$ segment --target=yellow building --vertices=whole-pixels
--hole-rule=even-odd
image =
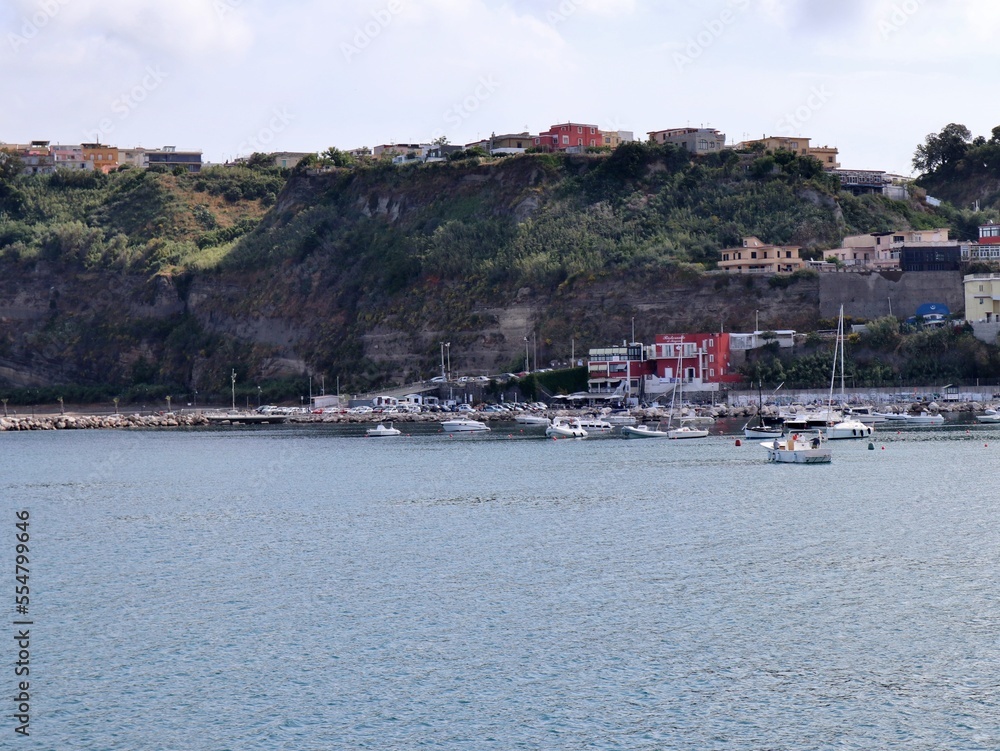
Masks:
[[[83,157],[85,161],[89,161],[93,163],[94,169],[107,173],[119,167],[118,148],[97,143],[86,143],[82,145]]]
[[[965,304],[965,317],[968,322],[1000,322],[1000,273],[981,273],[963,276]]]
[[[721,250],[721,259],[718,264],[719,269],[732,273],[743,274],[768,273],[772,274],[783,273],[791,273],[807,265],[800,255],[800,248],[796,246],[778,246],[765,244],[755,236],[743,238],[743,245],[738,248],[729,248]]]
[[[735,148],[742,150],[747,150],[758,144],[762,145],[764,151],[774,152],[780,150],[789,151],[799,156],[812,156],[822,163],[824,169],[831,170],[840,168],[839,151],[836,147],[831,147],[826,145],[814,147],[810,145],[810,137],[795,137],[772,136],[740,142]]]

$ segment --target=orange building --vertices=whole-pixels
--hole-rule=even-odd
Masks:
[[[92,162],[95,170],[97,170],[107,173],[118,167],[119,163],[118,148],[97,143],[86,143],[82,145],[83,156],[84,160]]]

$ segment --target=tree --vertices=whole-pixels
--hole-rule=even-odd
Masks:
[[[437,146],[443,146],[448,144],[449,140],[446,136],[442,135],[432,141],[432,145]]]
[[[23,163],[18,155],[5,151],[0,150],[0,184],[9,184],[23,171]]]
[[[350,167],[354,165],[356,161],[352,154],[342,151],[335,147],[330,147],[321,154],[322,159],[327,160],[335,167]]]
[[[925,143],[918,146],[914,154],[913,163],[914,168],[924,173],[932,172],[941,167],[952,165],[964,157],[970,147],[971,133],[966,126],[955,123],[951,123],[943,128],[939,134],[928,134],[925,139]]]

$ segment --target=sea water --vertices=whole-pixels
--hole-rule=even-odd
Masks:
[[[1000,634],[997,464],[1000,428],[985,425],[877,432],[873,441],[836,442],[831,465],[769,465],[759,443],[721,434],[691,441],[553,440],[511,424],[484,436],[448,436],[426,426],[400,438],[363,438],[363,428],[295,427],[0,434],[7,613],[14,619],[15,512],[30,512],[30,738],[15,735],[15,640],[2,639],[3,748],[33,749],[505,749],[995,749],[1000,747]]]

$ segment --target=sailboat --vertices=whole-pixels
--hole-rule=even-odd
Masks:
[[[844,384],[845,378],[844,371],[845,367],[844,340],[844,318],[843,305],[841,305],[839,315],[837,337],[835,345],[827,412],[828,420],[823,430],[827,439],[854,439],[868,437],[873,433],[874,429],[858,420],[844,415],[845,395]],[[833,405],[833,394],[836,377],[838,358],[840,366],[840,404],[839,413],[840,421],[836,421],[835,413]]]
[[[758,381],[758,392],[759,402],[757,416],[756,414],[757,425],[752,425],[754,418],[751,418],[744,426],[744,433],[746,438],[780,438],[783,434],[783,430],[781,426],[770,427],[765,424],[763,417],[762,386],[762,382]]]
[[[686,419],[680,418],[678,427],[674,428],[671,427],[673,416],[675,398],[678,403],[677,408],[682,410],[683,404],[682,389],[683,381],[682,354],[679,349],[678,362],[678,379],[671,400],[671,404],[666,433],[670,439],[706,438],[710,432],[706,429],[695,428],[688,424]],[[678,393],[682,394],[679,398]]]

